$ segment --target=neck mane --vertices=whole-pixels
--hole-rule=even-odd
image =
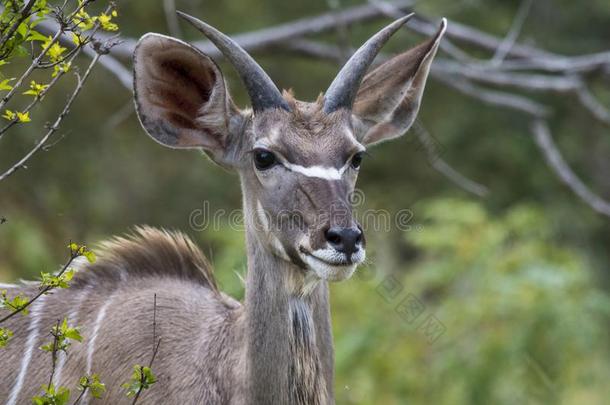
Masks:
[[[246,380],[246,398],[252,404],[284,404],[323,405],[333,403],[333,353],[328,296],[328,287],[325,281],[320,282],[307,294],[302,294],[304,280],[303,271],[290,263],[273,255],[262,246],[256,234],[247,231],[248,265],[245,304]]]

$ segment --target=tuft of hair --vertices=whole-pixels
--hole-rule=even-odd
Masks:
[[[308,128],[313,124],[314,127],[321,128],[323,127],[317,124],[326,122],[329,118],[323,110],[324,100],[324,94],[321,92],[314,103],[298,101],[295,97],[292,89],[287,90],[283,89],[283,96],[291,110],[290,118],[293,124],[298,126],[305,127],[313,133],[318,132],[312,128]]]
[[[213,274],[212,268],[202,252],[186,235],[178,231],[169,231],[146,226],[135,227],[132,234],[121,237],[117,237],[101,243],[97,250],[98,260],[92,264],[86,264],[81,260],[76,266],[81,268],[76,275],[73,281],[73,287],[84,287],[91,284],[106,283],[120,283],[128,279],[155,277],[172,277],[197,283],[206,287],[214,292],[219,293]]]

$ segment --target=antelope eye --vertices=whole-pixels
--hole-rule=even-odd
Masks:
[[[350,164],[352,168],[357,169],[361,166],[362,161],[364,153],[365,152],[357,152],[352,158]]]
[[[271,152],[267,150],[263,149],[256,149],[254,152],[254,161],[255,167],[259,170],[266,170],[274,166],[277,162],[276,156]]]

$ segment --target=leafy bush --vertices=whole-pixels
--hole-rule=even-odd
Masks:
[[[529,206],[518,206],[497,217],[490,216],[479,204],[461,200],[445,199],[424,202],[418,212],[424,224],[423,231],[404,234],[405,242],[414,245],[421,254],[414,264],[392,274],[371,276],[372,269],[365,269],[360,275],[360,280],[335,287],[333,291],[337,356],[337,402],[359,404],[425,404],[604,403],[610,394],[607,383],[610,373],[606,325],[610,319],[610,297],[596,287],[582,255],[561,245],[552,238],[552,225],[542,210]],[[438,323],[430,334],[430,320]]]

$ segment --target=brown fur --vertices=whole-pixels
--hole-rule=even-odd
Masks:
[[[162,341],[153,367],[160,380],[142,399],[155,398],[155,403],[226,403],[232,400],[228,393],[237,393],[235,379],[230,375],[240,361],[236,351],[229,349],[239,337],[241,304],[218,291],[209,266],[200,250],[184,235],[146,227],[125,238],[116,238],[103,244],[97,262],[91,266],[82,262],[69,290],[57,290],[42,298],[41,305],[33,304],[38,310],[23,318],[15,317],[5,325],[15,333],[8,346],[0,352],[2,364],[13,366],[0,368],[0,398],[8,398],[17,376],[30,333],[28,329],[34,315],[39,312],[38,337],[35,341],[32,358],[17,403],[27,403],[33,395],[40,393],[40,386],[48,381],[51,369],[50,354],[38,350],[39,346],[53,340],[48,332],[58,319],[77,314],[72,321],[81,327],[84,343],[75,342],[70,349],[58,383],[70,387],[75,394],[78,378],[87,372],[87,354],[97,316],[104,303],[110,302],[96,338],[91,372],[98,373],[109,390],[100,403],[130,403],[120,386],[129,379],[132,365],[149,363],[152,352],[153,298],[157,295],[157,336]],[[20,292],[31,297],[35,292],[35,287],[29,285],[8,291],[11,296]],[[217,364],[226,366],[224,373],[219,371]],[[193,392],[192,385],[202,388]]]
[[[214,278],[210,264],[196,245],[185,235],[180,232],[173,232],[145,226],[135,228],[135,232],[125,237],[115,237],[99,245],[100,259],[95,264],[87,265],[87,271],[79,273],[73,284],[73,288],[84,288],[89,285],[109,282],[124,283],[135,279],[155,277],[173,277],[181,280],[193,282],[210,289],[213,293],[220,294]]]

